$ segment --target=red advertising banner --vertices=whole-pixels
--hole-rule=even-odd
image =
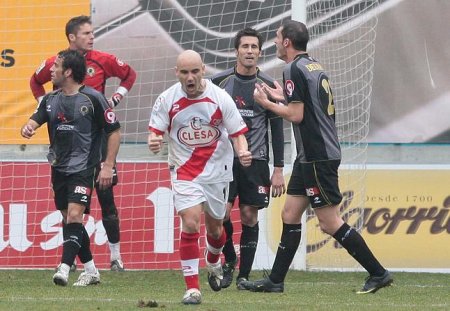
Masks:
[[[341,205],[342,216],[353,226],[354,218],[362,214],[350,214],[359,196],[364,194],[363,235],[373,251],[384,265],[391,269],[422,271],[448,271],[450,256],[448,250],[450,235],[450,199],[446,185],[436,181],[449,180],[450,167],[402,167],[371,168],[367,170],[366,193],[353,192],[347,185],[342,185],[344,199]],[[63,243],[60,212],[55,209],[50,181],[50,168],[47,163],[29,162],[0,162],[0,268],[53,268],[60,262]],[[178,249],[180,230],[180,222],[174,209],[170,187],[170,176],[167,163],[118,163],[119,184],[114,187],[115,197],[119,212],[121,232],[121,253],[127,269],[180,269]],[[319,231],[316,216],[307,220],[307,264],[312,267],[335,268],[356,268],[355,261],[329,237]],[[271,268],[281,232],[281,211],[284,201],[283,197],[271,200],[269,208],[260,211],[259,220],[260,233],[258,246],[253,269]],[[91,239],[91,246],[96,264],[100,268],[109,269],[110,259],[109,245],[101,219],[101,211],[94,191],[90,215],[85,215],[85,226]],[[233,240],[238,248],[241,229],[239,223],[239,209],[234,208],[231,217],[235,224]],[[201,226],[200,247],[204,247],[205,229]],[[302,259],[297,255],[292,268],[298,268]],[[423,252],[417,256],[417,249]]]
[[[32,163],[4,162],[0,165],[0,267],[35,268],[53,268],[59,263],[62,250],[62,241],[61,214],[54,208],[50,179],[50,166],[46,163]],[[114,188],[121,221],[121,252],[128,269],[170,269],[179,267],[179,258],[174,245],[179,235],[179,221],[174,212],[170,190],[169,172],[165,163],[123,163],[118,165],[120,184]],[[85,215],[85,226],[91,238],[91,246],[97,266],[101,268],[109,268],[109,250],[107,238],[101,220],[101,212],[95,193],[92,198],[91,215]]]

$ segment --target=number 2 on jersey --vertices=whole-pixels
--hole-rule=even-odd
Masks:
[[[328,115],[334,115],[335,113],[335,109],[333,100],[333,96],[331,90],[330,85],[327,79],[324,77],[321,82],[321,84],[325,92],[328,96],[328,102],[327,107]]]

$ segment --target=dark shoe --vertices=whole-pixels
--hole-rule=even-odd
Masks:
[[[222,266],[223,274],[223,278],[221,281],[221,286],[222,288],[226,288],[230,286],[233,280],[233,274],[235,270],[236,265],[237,265],[238,260],[237,257],[234,261],[228,262],[224,262],[226,263]]]
[[[270,280],[269,276],[265,272],[264,278],[259,280],[253,281],[245,281],[241,282],[242,286],[247,289],[254,292],[275,292],[280,293],[284,292],[284,282],[279,283],[275,283]]]
[[[122,272],[124,272],[125,271],[123,262],[121,261],[123,260],[117,259],[119,260],[115,260],[111,261],[110,267],[111,271]]]
[[[213,264],[209,263],[206,259],[206,265],[208,272],[208,282],[210,286],[213,291],[220,291],[222,287],[221,282],[223,278],[223,274],[222,267],[220,260],[217,263]]]
[[[236,280],[236,285],[238,290],[250,290],[250,288],[247,288],[246,285],[248,283],[248,279],[243,277],[241,277]]]
[[[366,282],[361,290],[357,292],[357,294],[361,294],[374,293],[380,289],[381,288],[389,286],[393,283],[393,278],[391,274],[387,269],[384,274],[381,276],[370,276],[366,278]]]

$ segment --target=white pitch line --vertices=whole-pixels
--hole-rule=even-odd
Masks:
[[[76,302],[131,302],[138,301],[135,299],[124,299],[102,298],[96,298],[70,297],[36,297],[23,297],[25,296],[15,297],[14,296],[6,299],[6,300],[13,301],[55,301]]]
[[[300,285],[316,286],[319,285],[334,285],[339,286],[344,285],[348,285],[348,282],[308,282],[310,281],[304,282],[301,281],[297,282],[285,282],[285,284]],[[426,288],[445,288],[449,287],[450,289],[450,284],[448,285],[433,285],[413,284],[399,284],[395,282],[395,276],[393,286],[400,287],[405,287]]]

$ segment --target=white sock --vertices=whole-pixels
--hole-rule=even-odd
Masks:
[[[121,260],[120,249],[120,242],[116,243],[109,243],[110,252],[110,256],[111,262],[115,260]]]
[[[69,275],[70,270],[70,266],[64,263],[61,263],[59,267],[59,270],[66,275]]]
[[[93,274],[95,274],[97,271],[94,261],[95,260],[91,260],[91,261],[84,263],[84,268],[86,273]]]

